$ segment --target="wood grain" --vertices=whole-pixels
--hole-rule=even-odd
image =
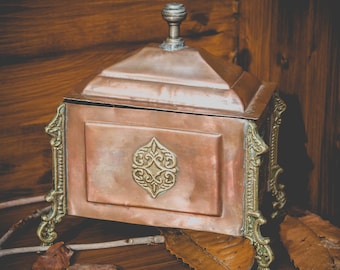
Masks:
[[[122,48],[128,44],[144,44],[150,42],[162,42],[167,36],[167,25],[161,16],[161,10],[167,1],[163,0],[150,2],[151,1],[115,0],[89,1],[75,0],[71,2],[67,1],[46,1],[42,0],[22,1],[2,1],[0,5],[2,25],[0,32],[1,39],[0,48],[0,56],[10,60],[14,57],[34,57],[44,55],[48,55],[94,47],[105,44],[115,44]],[[226,54],[230,49],[234,26],[231,14],[231,1],[184,1],[189,16],[182,25],[182,35],[192,40],[193,45],[203,39],[206,47],[212,49],[220,55]]]
[[[108,65],[128,49],[115,50],[115,54],[111,54],[112,50],[102,50],[70,54],[66,56],[29,62],[22,64],[15,64],[0,68],[2,85],[0,107],[1,120],[0,142],[1,154],[0,159],[1,169],[0,180],[1,186],[0,197],[2,201],[11,198],[33,195],[38,195],[47,192],[51,186],[51,154],[49,142],[50,138],[44,133],[44,128],[52,118],[58,104],[62,101],[62,97],[88,76]]]
[[[1,87],[0,110],[1,123],[0,130],[0,201],[33,195],[46,194],[51,187],[51,156],[49,142],[50,138],[44,133],[44,128],[52,118],[58,105],[64,96],[87,78],[93,77],[101,70],[117,61],[128,52],[143,47],[150,42],[161,43],[167,36],[167,26],[160,13],[166,1],[158,1],[150,3],[150,1],[56,1],[0,1],[0,81]],[[234,28],[231,1],[185,1],[185,5],[190,15],[182,25],[182,34],[189,45],[202,47],[228,59],[233,43]]]
[[[339,82],[339,46],[340,34],[335,25],[339,25],[339,17],[336,13],[335,1],[295,1],[291,0],[267,1],[256,0],[254,1],[241,1],[240,36],[240,60],[242,65],[260,78],[277,82],[288,107],[286,112],[283,116],[281,154],[280,163],[285,171],[281,178],[286,184],[288,194],[293,204],[299,204],[310,208],[324,217],[329,218],[336,224],[340,224],[339,199],[340,186],[338,182],[340,176],[338,166],[340,158],[337,142],[339,135],[339,117],[340,113],[339,100],[340,89]]]

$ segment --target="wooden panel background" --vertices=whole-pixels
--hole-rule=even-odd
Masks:
[[[340,225],[340,200],[338,195],[340,191],[339,156],[340,97],[339,80],[339,51],[340,33],[335,26],[339,25],[339,17],[336,12],[335,1],[309,0],[297,1],[291,0],[265,1],[241,1],[240,35],[239,40],[241,56],[240,64],[262,79],[278,82],[280,91],[288,106],[284,119],[282,134],[281,153],[281,164],[285,171],[281,178],[285,182],[289,198],[291,203],[307,207],[329,219],[335,224]]]
[[[334,1],[325,0],[222,0],[185,0],[185,5],[189,14],[182,26],[182,33],[189,46],[199,46],[230,61],[238,48],[237,62],[262,79],[278,82],[282,95],[289,106],[284,120],[287,120],[282,137],[281,158],[285,173],[282,177],[287,186],[291,202],[308,206],[314,211],[340,225],[339,204],[340,151],[339,68],[339,32],[335,30],[339,22]],[[86,78],[106,67],[131,50],[142,47],[151,42],[161,43],[167,34],[167,26],[159,14],[166,1],[126,0],[76,0],[70,1],[22,0],[0,1],[0,118],[0,201],[35,195],[45,194],[51,187],[51,156],[48,136],[42,131],[52,117],[63,96]]]

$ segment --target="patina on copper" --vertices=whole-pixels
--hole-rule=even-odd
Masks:
[[[188,228],[218,232],[240,236],[243,223],[244,166],[244,145],[243,136],[246,120],[150,110],[138,110],[129,108],[101,107],[67,103],[67,127],[68,187],[68,210],[69,214],[159,226]],[[132,168],[134,153],[154,137],[176,155],[178,171],[175,185],[165,193],[155,199],[137,185],[132,176]]]
[[[55,202],[49,215],[44,218],[37,235],[46,244],[50,244],[56,237],[54,226],[66,212],[71,215],[155,226],[183,228],[221,233],[249,238],[256,249],[259,269],[268,269],[273,257],[268,238],[261,237],[260,226],[267,221],[262,215],[259,204],[263,191],[271,192],[274,197],[274,216],[283,208],[285,201],[283,187],[277,183],[277,176],[282,171],[277,162],[278,131],[285,105],[278,95],[275,84],[261,81],[238,66],[229,63],[200,49],[186,47],[179,36],[179,25],[186,15],[182,4],[168,4],[163,12],[164,18],[169,21],[170,36],[162,46],[151,45],[139,50],[120,62],[114,64],[104,70],[83,88],[75,90],[66,96],[57,116],[49,125],[48,132],[57,139],[52,141],[55,174],[51,200]]]

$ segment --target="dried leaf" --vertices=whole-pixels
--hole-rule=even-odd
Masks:
[[[35,262],[32,267],[32,270],[62,270],[68,267],[70,263],[70,259],[73,253],[73,251],[69,249],[65,246],[63,242],[57,242],[48,249],[45,254],[42,255],[38,257],[38,258]]]
[[[254,262],[255,253],[253,247],[248,239],[220,234],[206,232],[187,230],[183,230],[167,229],[162,232],[165,238],[166,248],[173,254],[191,267],[197,270],[219,270],[250,269]]]
[[[287,215],[281,225],[280,236],[282,243],[286,248],[292,261],[293,261],[295,266],[301,270],[312,270],[314,269],[319,270],[340,269],[339,260],[340,262],[340,230],[332,225],[328,222],[313,214],[310,214],[302,217],[294,217]]]
[[[313,214],[309,214],[307,215],[299,218],[305,225],[309,227],[316,233],[318,237],[323,239],[324,244],[329,244],[327,245],[332,246],[337,249],[340,249],[340,228],[333,226],[329,221],[323,220],[320,216]]]

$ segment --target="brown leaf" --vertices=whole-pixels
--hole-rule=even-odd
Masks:
[[[32,270],[61,270],[65,269],[69,266],[70,262],[70,259],[73,253],[73,251],[69,249],[65,246],[63,242],[57,242],[48,249],[43,255],[39,256],[37,260],[35,262],[32,267]]]
[[[330,246],[332,246],[337,249],[340,249],[340,228],[334,226],[328,221],[324,220],[319,216],[311,213],[305,216],[299,218],[304,224],[312,229],[318,237],[323,239],[324,244],[327,244],[326,243]]]
[[[283,244],[286,248],[292,261],[294,262],[295,266],[301,270],[314,270],[312,269],[320,270],[339,269],[340,248],[339,244],[340,237],[339,230],[328,222],[313,214],[301,217],[294,217],[287,215],[282,223],[280,227],[280,237]]]
[[[333,225],[328,221],[324,220],[319,216],[314,214],[310,214],[300,218],[303,223],[311,228],[318,236],[321,240],[322,245],[327,248],[329,253],[333,260],[334,265],[332,269],[340,269],[340,228]]]
[[[254,250],[249,240],[239,237],[234,237],[226,235],[214,233],[188,230],[167,229],[162,231],[165,239],[166,248],[173,254],[191,267],[198,270],[231,270],[238,269],[243,270],[251,268],[254,262]]]

